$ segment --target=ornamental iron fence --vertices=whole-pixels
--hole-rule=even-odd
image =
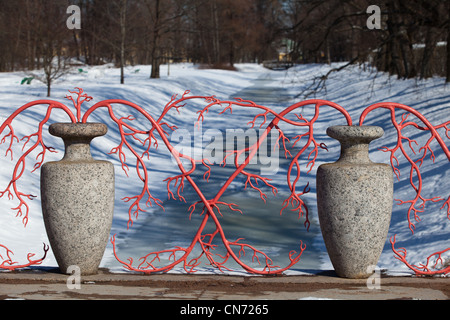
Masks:
[[[106,109],[112,125],[116,126],[122,140],[109,152],[120,161],[121,169],[128,175],[130,171],[126,154],[132,154],[136,163],[135,173],[142,186],[141,192],[121,199],[129,204],[127,228],[132,228],[134,220],[145,211],[144,206],[157,206],[164,210],[163,201],[152,194],[149,187],[152,183],[149,178],[150,151],[163,147],[169,151],[178,166],[180,173],[166,180],[168,198],[184,201],[183,192],[186,183],[190,183],[199,200],[191,204],[187,219],[197,212],[203,219],[189,246],[171,248],[146,254],[136,264],[131,257],[125,262],[116,249],[116,234],[110,238],[115,257],[126,269],[145,273],[166,272],[181,264],[187,273],[193,273],[201,263],[201,259],[206,259],[210,265],[222,271],[230,270],[226,263],[232,259],[246,271],[253,274],[279,274],[293,267],[300,259],[307,246],[300,241],[299,249],[289,252],[289,265],[277,266],[268,254],[249,244],[242,238],[234,240],[228,239],[219,219],[222,207],[243,214],[238,205],[224,201],[221,197],[238,176],[245,180],[243,188],[256,191],[262,202],[268,201],[267,192],[277,195],[278,189],[268,178],[245,170],[272,131],[277,133],[276,146],[289,161],[286,179],[289,195],[284,201],[280,210],[280,215],[289,208],[305,220],[306,230],[310,225],[310,209],[301,197],[311,191],[308,183],[301,179],[315,168],[319,152],[327,150],[327,146],[319,141],[314,127],[324,107],[333,108],[349,127],[355,124],[346,109],[335,103],[318,99],[299,102],[278,113],[269,108],[244,99],[220,100],[213,96],[196,96],[187,91],[180,96],[174,95],[164,107],[160,116],[156,118],[139,105],[123,100],[105,100],[95,104],[82,113],[82,105],[93,99],[78,88],[65,97],[73,103],[74,110],[59,102],[48,100],[33,101],[19,108],[4,121],[0,128],[1,143],[6,145],[6,155],[14,161],[14,145],[19,144],[22,148],[8,184],[0,193],[0,197],[17,201],[18,205],[12,209],[26,227],[30,216],[28,201],[37,197],[22,190],[18,183],[25,173],[32,153],[38,153],[32,171],[38,171],[44,163],[47,154],[57,151],[45,143],[43,129],[54,110],[60,110],[66,114],[70,123],[87,123],[93,113],[100,109]],[[192,175],[200,165],[205,169],[204,180],[208,181],[212,173],[211,169],[214,165],[208,158],[196,159],[180,152],[169,142],[169,133],[176,131],[177,127],[165,118],[170,111],[182,112],[191,101],[203,104],[197,112],[197,125],[203,124],[213,108],[219,109],[219,115],[224,117],[238,108],[253,110],[256,114],[248,124],[250,128],[262,128],[262,133],[254,144],[239,150],[226,151],[221,165],[225,165],[227,160],[234,163],[234,171],[218,189],[214,198],[207,198]],[[414,233],[416,224],[430,202],[441,203],[448,219],[450,219],[450,196],[434,196],[430,198],[424,195],[424,185],[420,169],[427,156],[434,162],[435,155],[431,147],[432,141],[436,141],[450,162],[450,151],[443,138],[450,139],[450,120],[438,125],[431,124],[421,113],[410,107],[396,103],[378,103],[363,110],[357,125],[362,127],[373,110],[384,109],[390,113],[391,124],[395,129],[398,141],[395,146],[381,148],[388,156],[395,178],[400,179],[400,154],[409,167],[409,183],[415,195],[412,199],[397,199],[397,204],[405,207],[408,228]],[[408,261],[406,248],[396,248],[397,235],[390,239],[394,256],[419,275],[449,274],[450,266],[444,266],[443,256],[450,248],[444,248],[425,257],[426,263],[417,265]],[[21,138],[16,134],[13,123],[19,115],[31,108],[45,108],[44,118],[39,121],[35,132]],[[25,264],[13,260],[13,251],[0,244],[0,269],[13,270],[42,263],[51,247],[44,245],[42,258],[35,259],[35,254],[29,254]],[[116,104],[129,109],[147,121],[147,127],[135,127],[132,116],[121,116],[115,110]],[[422,147],[412,137],[405,134],[406,127],[430,136]],[[291,137],[287,135],[284,126],[292,126],[304,132]],[[249,252],[253,261],[259,262],[261,268],[254,268],[242,260]],[[219,239],[226,250],[225,254],[214,253],[217,246],[213,241]],[[306,119],[301,112],[307,108],[312,110],[312,117]],[[163,256],[168,257],[166,266],[156,266]],[[214,225],[213,232],[207,231],[206,226],[211,220]],[[302,169],[300,161],[307,161],[306,170]],[[192,251],[197,245],[201,248],[200,254]],[[412,159],[410,153],[419,154],[419,159]],[[445,137],[441,136],[438,130],[445,131]],[[136,144],[144,149],[138,151]]]

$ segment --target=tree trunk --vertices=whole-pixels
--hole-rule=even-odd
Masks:
[[[51,79],[48,79],[47,88],[47,97],[50,97],[51,95]]]
[[[422,59],[421,68],[421,73],[420,78],[423,79],[428,78],[432,76],[432,71],[430,67],[430,61],[432,60],[434,52],[436,46],[436,42],[434,34],[433,27],[428,27],[428,29],[426,35],[425,46]]]
[[[220,63],[220,45],[219,24],[218,11],[217,4],[217,0],[213,0],[211,10],[211,14],[213,25],[213,51],[214,49],[213,56],[213,63]]]
[[[400,39],[400,28],[397,15],[397,1],[392,1],[394,2],[389,2],[388,9],[388,13],[387,28],[390,39],[387,44],[387,53],[389,57],[390,62],[388,66],[388,72],[391,74],[397,74],[399,79],[405,77],[404,67],[400,60],[401,50],[400,46],[402,45]]]
[[[160,69],[159,56],[158,58],[159,53],[156,49],[152,50],[152,63],[151,78],[156,79],[160,78]]]
[[[45,82],[47,85],[47,97],[49,97],[51,96],[51,92],[52,74],[52,70],[51,61],[54,59],[50,59],[50,64],[49,64],[44,67],[45,75]]]
[[[125,56],[125,52],[126,30],[126,16],[127,0],[122,0],[120,11],[120,18],[121,38],[120,59],[121,78],[120,82],[124,85],[124,74]]]
[[[150,78],[160,78],[160,71],[159,54],[160,54],[159,50],[160,24],[160,0],[156,0],[155,3],[155,17],[153,33],[153,41],[151,61],[152,67],[151,74]]]
[[[450,82],[450,23],[448,24],[447,25],[447,40],[446,53],[447,57],[446,62],[446,81],[447,83]]]

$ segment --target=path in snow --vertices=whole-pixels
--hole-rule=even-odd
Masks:
[[[242,90],[237,92],[232,96],[228,97],[231,99],[238,97],[245,99],[251,100],[263,105],[270,104],[276,104],[283,103],[289,101],[293,98],[292,94],[284,87],[279,85],[279,81],[277,82],[273,77],[273,72],[268,72],[262,75],[253,81],[253,85],[245,88]]]

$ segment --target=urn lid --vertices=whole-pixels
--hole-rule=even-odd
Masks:
[[[327,134],[331,137],[342,142],[345,141],[353,141],[363,143],[368,143],[372,141],[382,137],[384,135],[384,131],[381,127],[375,126],[332,126],[327,129]]]
[[[107,133],[108,129],[106,125],[102,123],[55,123],[49,126],[49,130],[50,134],[56,136],[63,138],[69,138],[75,139],[79,138],[84,139],[93,139],[93,138],[105,135]]]

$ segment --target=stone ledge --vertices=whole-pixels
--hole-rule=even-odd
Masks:
[[[337,278],[332,271],[312,275],[263,277],[259,276],[203,275],[158,274],[150,275],[127,273],[110,273],[106,270],[102,270],[98,275],[81,277],[80,289],[71,289],[66,285],[70,277],[49,269],[44,270],[32,270],[17,272],[0,272],[0,299],[51,300],[233,300],[297,300],[305,299],[368,300],[448,300],[450,296],[450,278],[423,278],[408,276],[404,277],[396,276],[392,277],[381,275],[379,289],[370,289],[367,285],[367,280],[356,280]]]

